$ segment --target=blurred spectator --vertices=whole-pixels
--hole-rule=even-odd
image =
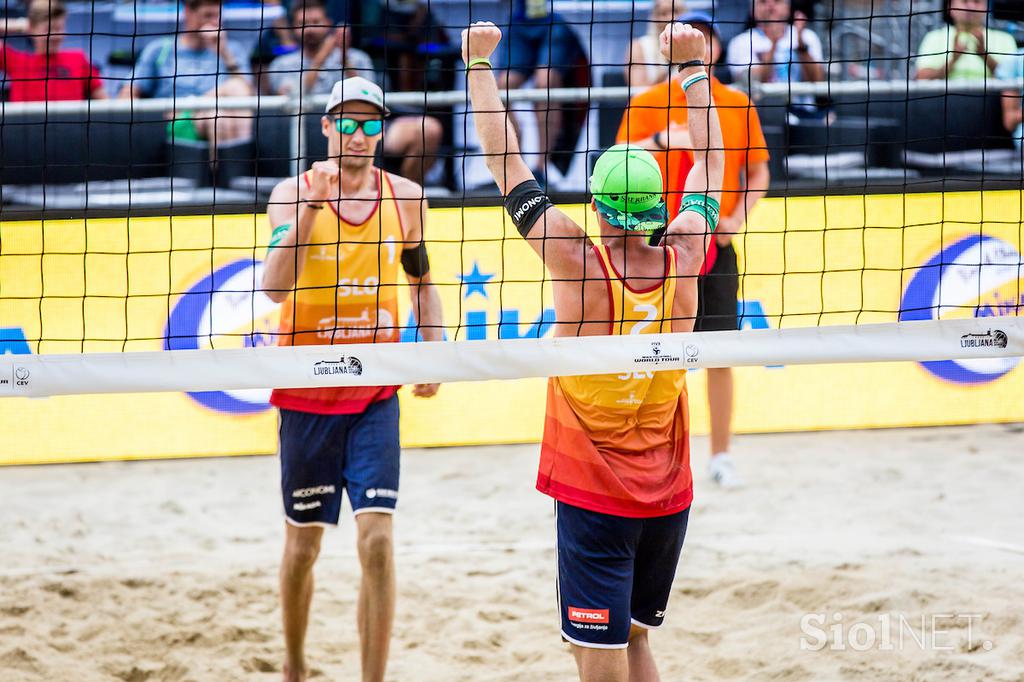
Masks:
[[[299,49],[275,58],[267,70],[271,92],[276,95],[285,95],[297,97],[315,94],[329,94],[335,82],[351,76],[361,76],[370,80],[377,80],[373,64],[368,54],[351,46],[351,34],[347,26],[334,27],[327,14],[322,0],[295,0],[290,10],[291,29],[298,41]]]
[[[1007,90],[1003,93],[1002,102],[1003,122],[1007,131],[1011,133],[1018,149],[1022,149],[1022,137],[1024,137],[1024,110],[1022,110],[1022,99],[1024,92],[1013,90]],[[1002,61],[995,75],[998,79],[1016,80],[1024,79],[1024,51]]]
[[[789,0],[753,0],[753,15],[754,27],[738,35],[729,43],[726,58],[735,81],[742,84],[751,84],[773,82],[818,82],[825,78],[823,51],[819,37],[807,27],[808,17],[801,11],[793,12]],[[803,97],[804,102],[811,101]]]
[[[330,93],[336,81],[353,76],[360,76],[380,83],[370,58],[364,51],[349,47],[349,32],[347,26],[335,27],[327,14],[322,0],[296,0],[291,9],[292,28],[301,46],[300,51],[278,57],[270,65],[268,73],[272,94],[299,97]],[[381,149],[386,165],[395,166],[394,171],[422,185],[426,174],[435,162],[443,131],[440,123],[436,118],[415,113],[402,113],[393,105],[389,105],[395,116],[388,121]]]
[[[709,11],[715,23],[715,28],[723,45],[728,45],[732,39],[749,28],[749,21],[751,14],[751,0],[715,0]]]
[[[585,55],[577,37],[567,22],[550,9],[551,0],[512,0],[511,16],[503,46],[507,48],[503,62],[503,69],[498,80],[500,89],[517,89],[533,76],[533,87],[540,89],[565,88],[575,76],[576,69],[587,68]],[[539,102],[535,108],[538,125],[540,160],[533,174],[544,184],[547,174],[546,165],[563,129],[563,105],[555,102]]]
[[[654,0],[649,20],[643,24],[647,27],[644,35],[632,41],[627,52],[625,73],[627,85],[634,87],[646,87],[668,79],[670,75],[668,64],[660,51],[659,36],[676,15],[685,11],[685,0]]]
[[[447,61],[449,70],[461,52],[451,44],[446,29],[430,9],[430,3],[422,0],[364,0],[360,10],[364,24],[363,32],[369,36],[361,44],[384,65],[390,90],[405,92],[421,92],[438,88],[440,77],[446,81],[440,89],[451,89],[453,85],[448,73],[441,75],[431,65]]]
[[[221,0],[186,0],[183,17],[183,27],[176,36],[169,36],[152,41],[145,47],[136,64],[131,81],[121,92],[121,97],[182,98],[194,96],[247,96],[253,94],[243,48],[227,38],[227,32],[221,29]],[[250,112],[184,111],[179,110],[174,113],[172,136],[177,139],[207,140],[219,144],[251,137],[252,123]]]
[[[81,50],[61,50],[66,31],[66,10],[60,0],[35,0],[29,7],[26,19],[0,19],[1,36],[10,33],[28,33],[32,44],[32,52],[21,52],[0,41],[0,71],[4,72],[10,89],[8,99],[15,102],[102,99],[107,97],[98,70]]]
[[[947,0],[945,13],[946,25],[927,33],[920,44],[915,61],[917,79],[981,80],[993,77],[1000,63],[1017,52],[1016,40],[1006,32],[988,28],[988,0]]]
[[[766,194],[770,180],[768,150],[757,113],[747,94],[723,84],[712,75],[711,90],[722,128],[725,156],[719,224],[698,280],[698,307],[695,331],[734,330],[738,328],[738,262],[731,238],[742,231],[755,205]],[[686,177],[692,165],[685,93],[677,79],[673,79],[654,86],[629,101],[616,141],[638,143],[652,152],[662,166],[670,217],[678,211]],[[710,473],[713,480],[724,487],[737,486],[741,483],[729,454],[733,405],[733,378],[730,368],[708,369],[707,387],[711,426],[710,441],[711,452]],[[721,55],[721,44],[709,14],[692,12],[678,20],[703,30],[706,40],[705,63],[714,64]],[[651,240],[661,240],[658,233]]]

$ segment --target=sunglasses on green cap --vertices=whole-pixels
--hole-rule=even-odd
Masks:
[[[663,228],[667,223],[667,208],[664,201],[660,201],[656,206],[646,210],[638,210],[626,211],[604,203],[599,197],[595,197],[595,205],[598,212],[611,226],[630,231],[652,231]]]
[[[374,136],[380,134],[383,128],[383,120],[379,119],[373,119],[362,121],[350,118],[339,117],[335,119],[335,127],[338,132],[347,135],[352,135],[359,129],[360,124],[365,135],[370,136]]]

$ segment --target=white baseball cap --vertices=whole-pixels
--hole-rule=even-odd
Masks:
[[[341,103],[355,101],[362,101],[378,107],[385,116],[391,115],[384,103],[384,93],[378,85],[363,77],[351,77],[334,83],[325,111],[329,113]]]

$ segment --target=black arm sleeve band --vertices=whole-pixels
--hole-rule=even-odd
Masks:
[[[401,257],[401,261],[404,271],[410,276],[420,278],[426,275],[430,269],[428,257],[425,243],[421,241],[416,247],[409,249],[403,249]]]
[[[505,199],[504,206],[520,234],[525,238],[539,218],[553,205],[534,178],[521,183],[511,190]]]

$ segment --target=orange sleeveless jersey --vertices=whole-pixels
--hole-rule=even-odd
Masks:
[[[397,203],[387,174],[379,170],[377,207],[365,221],[355,225],[339,214],[337,204],[331,201],[319,212],[313,227],[295,292],[282,305],[277,345],[303,345],[395,342],[399,340],[398,317],[398,293],[400,260],[404,239],[404,232]],[[353,414],[362,412],[372,403],[389,398],[397,392],[398,386],[382,387],[334,387],[273,390],[270,403],[281,408],[323,414]],[[303,181],[309,186],[309,172],[303,174]]]
[[[689,418],[684,370],[553,378],[549,379],[545,425],[537,484],[538,490],[562,502],[593,511],[625,517],[643,518],[672,514],[687,508],[692,500],[692,479],[689,462]],[[645,290],[632,290],[615,270],[605,246],[595,246],[608,286],[612,318],[610,334],[650,334],[670,331],[675,290],[676,258],[673,250],[666,249],[665,279]]]

